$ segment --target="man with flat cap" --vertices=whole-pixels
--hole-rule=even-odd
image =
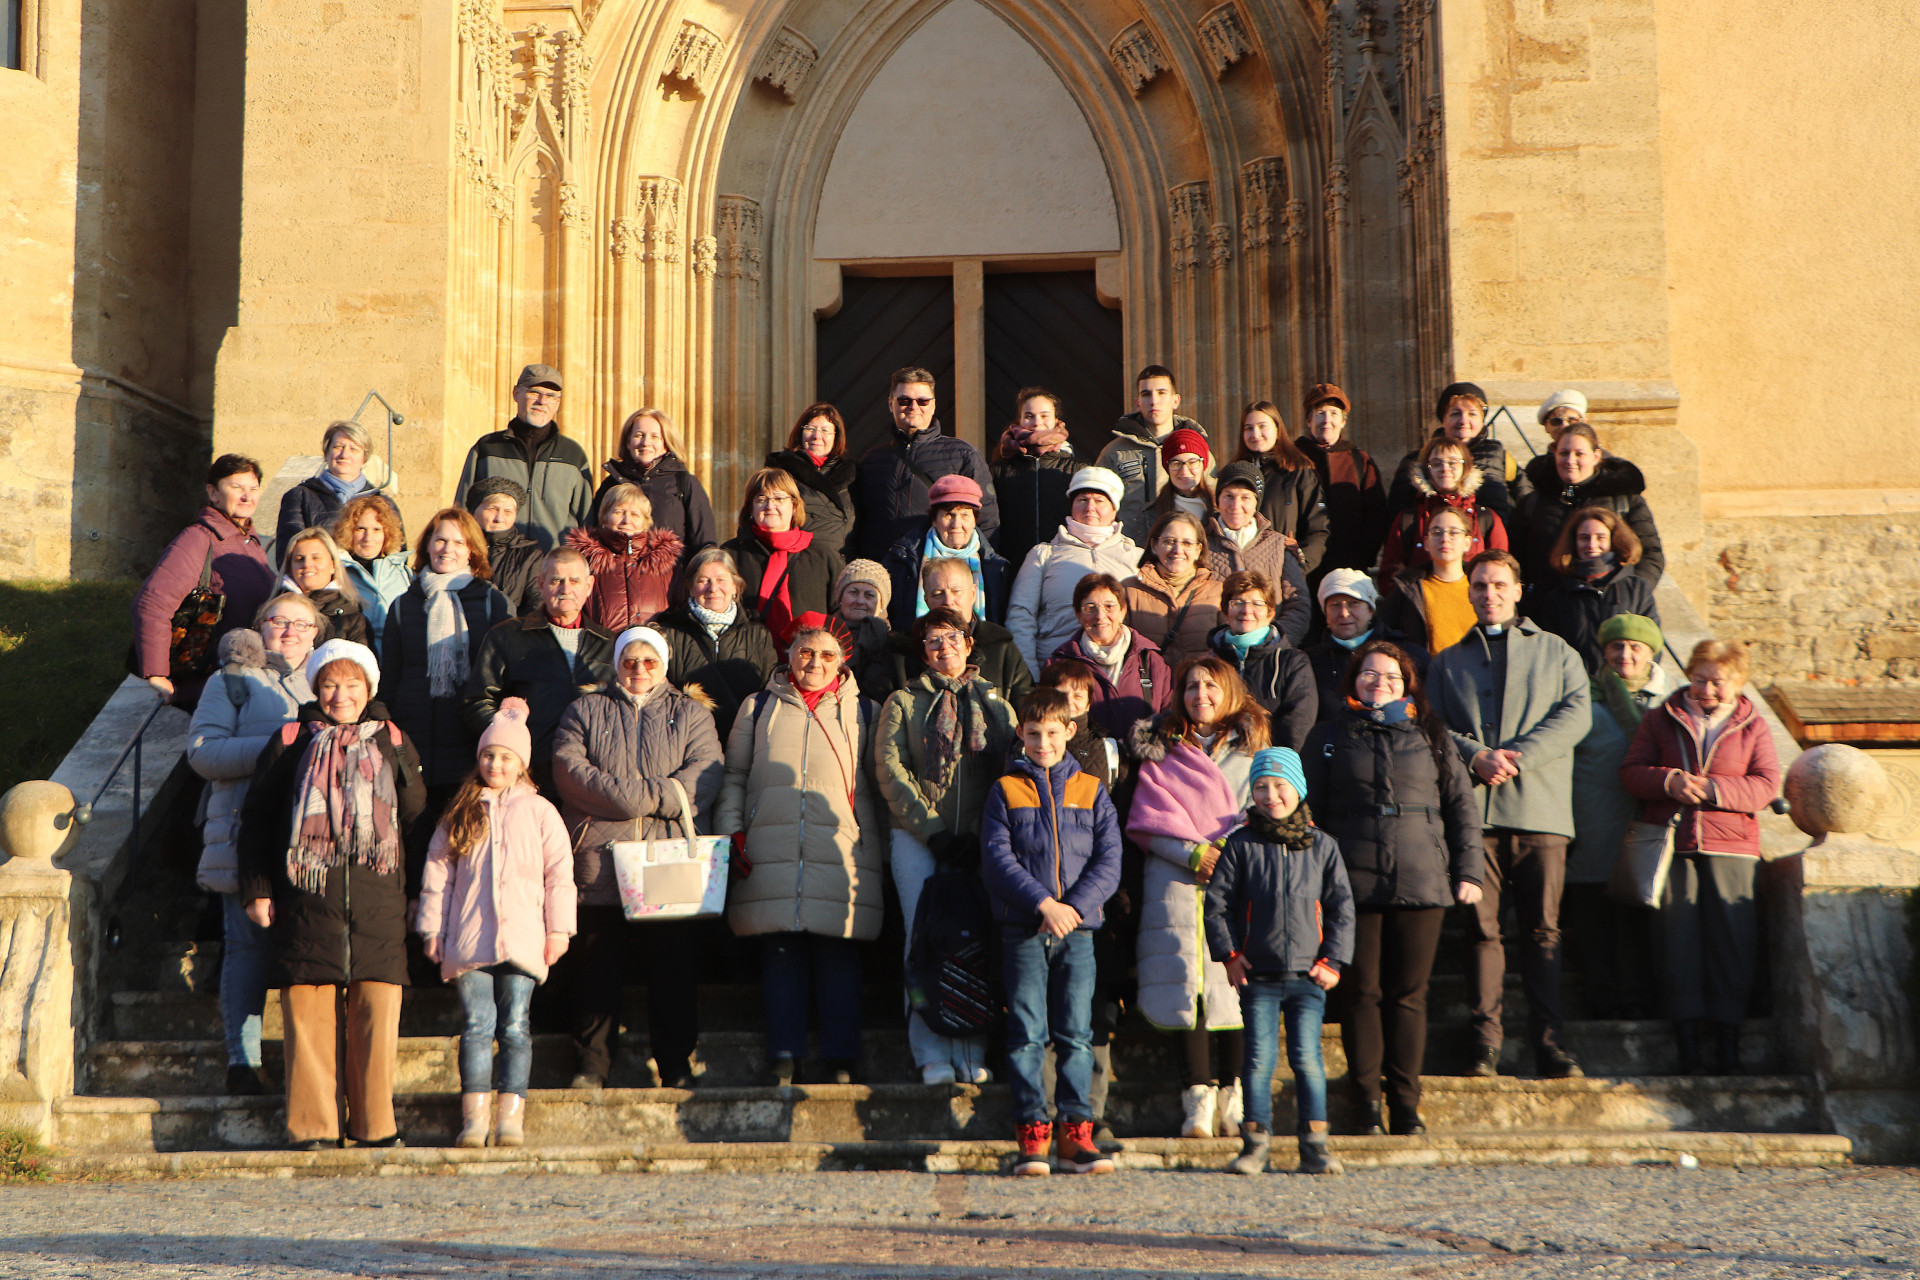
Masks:
[[[484,435],[471,447],[454,493],[465,496],[478,480],[497,477],[512,480],[529,495],[518,517],[518,526],[543,549],[551,549],[565,530],[590,523],[593,486],[586,455],[579,443],[563,435],[555,419],[562,393],[560,371],[543,364],[531,364],[522,370],[512,392],[517,411],[505,429]]]

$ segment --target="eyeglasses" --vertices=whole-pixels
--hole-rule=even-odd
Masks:
[[[621,665],[622,670],[633,671],[641,669],[658,669],[662,664],[657,656],[643,658],[622,660]]]
[[[1452,471],[1463,470],[1466,464],[1457,458],[1434,458],[1429,461],[1428,470],[1443,470]]]
[[[1191,538],[1179,539],[1164,537],[1155,542],[1156,549],[1163,551],[1170,551],[1184,549],[1191,551],[1197,551],[1199,543]]]
[[[932,650],[939,650],[964,647],[965,637],[959,633],[951,630],[929,634],[924,641],[925,647]]]
[[[316,630],[317,625],[314,621],[276,617],[270,617],[262,620],[264,624],[272,626],[280,630],[302,634]]]
[[[1465,531],[1449,526],[1431,526],[1428,532],[1428,538],[1443,541],[1457,539],[1469,539],[1469,534]]]
[[[905,396],[896,396],[893,401],[896,406],[903,409],[911,407],[925,408],[935,403],[932,397],[921,398]]]

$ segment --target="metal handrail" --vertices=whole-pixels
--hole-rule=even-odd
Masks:
[[[363,412],[372,401],[378,400],[386,411],[387,425],[387,445],[384,457],[387,468],[387,478],[385,482],[375,487],[376,491],[384,491],[397,475],[393,457],[392,434],[394,427],[404,423],[404,416],[394,409],[377,390],[369,389],[349,420],[357,424]]]
[[[171,704],[162,698],[146,715],[132,739],[121,751],[90,800],[76,804],[69,816],[76,825],[84,826],[92,821],[95,807],[99,804],[123,765],[132,757],[130,855],[127,877],[123,883],[130,883],[139,857],[141,842],[141,790],[144,736],[160,712]]]

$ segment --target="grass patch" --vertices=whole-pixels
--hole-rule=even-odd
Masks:
[[[136,582],[54,582],[22,580],[0,582],[0,794],[20,781],[48,776],[125,677],[124,657],[131,637],[131,601],[139,586]]]
[[[46,1182],[50,1177],[44,1163],[51,1153],[32,1132],[13,1126],[0,1126],[0,1183]]]

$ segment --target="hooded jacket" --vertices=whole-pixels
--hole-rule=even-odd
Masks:
[[[718,735],[725,741],[741,703],[765,687],[779,661],[772,635],[750,606],[741,603],[735,621],[714,637],[684,602],[657,615],[650,624],[664,636],[669,646],[668,680],[691,695],[696,685],[709,703]]]
[[[1089,656],[1083,645],[1084,631],[1076,630],[1070,638],[1053,651],[1048,659],[1076,658],[1090,667],[1098,685],[1087,716],[1101,735],[1125,741],[1137,722],[1157,715],[1171,704],[1173,697],[1173,671],[1153,641],[1134,631],[1117,679],[1110,678],[1106,668]]]
[[[1550,456],[1531,459],[1525,475],[1538,478],[1528,494],[1516,503],[1516,552],[1529,583],[1544,583],[1552,577],[1550,555],[1567,518],[1576,510],[1595,505],[1619,513],[1642,543],[1642,555],[1634,570],[1651,587],[1657,587],[1666,563],[1661,538],[1645,496],[1645,479],[1639,468],[1623,458],[1604,454],[1591,477],[1580,485],[1570,486],[1561,480]]]
[[[1437,754],[1417,720],[1383,722],[1343,702],[1332,720],[1315,727],[1301,758],[1317,825],[1339,844],[1356,905],[1364,907],[1427,908],[1452,906],[1455,882],[1482,883],[1485,854],[1477,803],[1469,773],[1456,754],[1444,747]]]
[[[1477,464],[1468,466],[1458,494],[1444,495],[1435,490],[1427,477],[1416,470],[1410,481],[1420,495],[1419,502],[1395,515],[1382,548],[1379,575],[1383,581],[1408,568],[1422,568],[1432,560],[1423,543],[1429,522],[1440,510],[1453,509],[1467,517],[1472,538],[1464,561],[1487,549],[1508,550],[1509,540],[1505,525],[1495,510],[1481,504],[1476,496],[1485,485],[1485,474]]]
[[[871,772],[879,712],[844,675],[811,713],[785,673],[774,675],[768,690],[742,705],[726,747],[724,780],[713,826],[717,833],[743,832],[749,873],[730,888],[728,914],[732,930],[739,936],[795,931],[871,942],[882,925],[888,822]]]
[[[530,495],[527,509],[519,512],[518,526],[544,549],[551,549],[567,529],[586,525],[591,522],[593,486],[587,456],[579,443],[561,432],[556,421],[536,430],[521,424],[530,434],[522,435],[514,430],[515,418],[505,429],[484,435],[470,447],[453,493],[465,495],[480,478],[503,477],[520,485]]]
[[[415,928],[424,937],[441,939],[441,976],[449,982],[472,970],[509,962],[541,983],[549,976],[545,956],[546,935],[576,933],[576,904],[571,849],[560,813],[524,779],[504,793],[487,791],[481,800],[487,811],[487,836],[460,858],[453,858],[445,822],[436,829],[428,849]]]
[[[889,548],[881,562],[888,572],[892,583],[889,613],[893,628],[903,631],[910,629],[917,616],[916,609],[927,534],[931,527],[930,519],[922,518]],[[1006,620],[1012,565],[981,535],[980,540],[980,570],[985,620],[999,624]]]
[[[1291,644],[1298,644],[1312,625],[1313,612],[1305,569],[1264,515],[1255,514],[1256,534],[1249,546],[1241,550],[1221,524],[1216,512],[1207,518],[1207,568],[1223,581],[1236,572],[1252,570],[1264,573],[1280,594],[1274,623]]]
[[[1378,466],[1368,453],[1352,445],[1344,433],[1331,449],[1321,446],[1310,434],[1297,437],[1295,443],[1313,464],[1318,475],[1327,516],[1328,536],[1319,568],[1372,569],[1387,522],[1387,501]]]
[[[465,690],[443,697],[432,697],[429,670],[426,594],[417,578],[389,609],[380,651],[390,712],[420,753],[426,784],[437,787],[460,783],[473,768],[478,733],[465,723]],[[455,593],[466,622],[469,675],[478,668],[482,646],[492,628],[512,616],[506,599],[487,581],[476,578]]]
[[[1123,582],[1128,626],[1154,643],[1172,669],[1188,657],[1203,656],[1208,652],[1208,636],[1220,624],[1222,580],[1202,565],[1182,587],[1175,589],[1166,580],[1154,562],[1143,563],[1136,574]]]
[[[384,635],[385,619],[393,601],[406,591],[412,580],[412,571],[408,566],[409,554],[404,550],[375,558],[365,565],[350,553],[342,557],[341,569],[359,593],[362,611],[372,634],[376,657]],[[495,572],[497,581],[498,569],[496,563]]]
[[[1572,836],[1572,755],[1590,728],[1589,678],[1579,657],[1565,642],[1521,618],[1505,628],[1505,678],[1503,694],[1494,695],[1495,654],[1484,627],[1474,626],[1462,640],[1433,657],[1426,685],[1433,709],[1449,727],[1464,765],[1481,749],[1497,747],[1522,753],[1521,774],[1497,786],[1481,787],[1481,824],[1487,828]]]
[[[1097,546],[1080,540],[1063,524],[1050,541],[1032,547],[1015,578],[1009,601],[1006,623],[1034,679],[1038,679],[1046,657],[1079,631],[1080,624],[1073,607],[1073,592],[1082,578],[1091,573],[1106,573],[1123,583],[1136,573],[1141,559],[1140,547],[1118,528]]]
[[[1558,572],[1527,593],[1521,611],[1537,626],[1564,639],[1580,656],[1590,677],[1601,670],[1604,650],[1597,633],[1606,618],[1621,614],[1636,614],[1661,624],[1653,586],[1629,565],[1617,565],[1602,578],[1589,580]]]
[[[224,610],[210,642],[215,646],[231,630],[251,627],[258,608],[273,596],[277,578],[256,535],[240,529],[218,509],[206,505],[193,522],[169,543],[133,599],[133,660],[140,678],[169,676],[173,616],[189,593],[198,587],[202,569],[210,563],[210,589],[226,596]],[[177,682],[174,704],[189,712],[197,701],[204,679],[198,678]]]
[[[259,759],[271,737],[296,718],[301,705],[313,700],[303,667],[292,669],[282,656],[267,653],[257,631],[231,631],[221,645],[222,666],[210,678],[190,724],[186,755],[189,766],[209,784],[202,797],[203,851],[196,877],[199,886],[213,893],[234,894],[239,891],[237,842],[243,805]]]
[[[1153,516],[1152,508],[1166,482],[1166,474],[1160,459],[1160,447],[1165,435],[1155,436],[1142,414],[1135,412],[1121,416],[1113,426],[1114,438],[1101,452],[1095,464],[1116,473],[1123,481],[1123,494],[1119,509],[1119,523],[1129,539],[1139,547],[1145,547]],[[1184,428],[1207,435],[1206,429],[1193,419],[1175,414],[1165,433]]]
[[[668,779],[678,779],[692,807],[696,831],[710,830],[707,818],[719,794],[723,770],[720,742],[709,710],[670,685],[661,684],[640,704],[613,684],[578,697],[563,713],[553,739],[553,775],[572,848],[572,882],[578,887],[581,903],[616,906],[620,901],[610,847],[616,841],[677,838],[682,830],[679,800]]]
[[[963,833],[978,832],[987,791],[999,774],[1016,737],[1016,711],[991,685],[976,675],[964,679],[966,694],[979,705],[986,725],[986,745],[983,753],[961,752],[948,787],[934,795],[927,781],[927,720],[947,680],[925,670],[888,698],[881,711],[877,747],[876,773],[879,789],[891,813],[892,823],[925,845],[936,832]]]
[[[1761,850],[1757,813],[1780,794],[1782,776],[1770,728],[1751,699],[1743,693],[1711,746],[1703,748],[1700,720],[1681,705],[1688,692],[1684,688],[1670,695],[1642,719],[1618,773],[1624,786],[1641,801],[1641,821],[1664,824],[1677,813],[1682,817],[1673,835],[1675,852],[1703,852],[1759,858]],[[1664,791],[1668,775],[1677,770],[1706,774],[1713,790],[1705,804],[1683,806]]]
[[[1312,666],[1304,653],[1288,646],[1276,626],[1262,643],[1243,650],[1229,642],[1230,627],[1223,625],[1211,632],[1208,641],[1210,652],[1234,665],[1255,701],[1270,714],[1273,745],[1300,750],[1318,718],[1319,702]]]
[[[1205,892],[1204,926],[1211,959],[1223,963],[1234,955],[1244,956],[1253,975],[1279,978],[1306,972],[1322,960],[1338,972],[1351,962],[1356,935],[1353,895],[1338,844],[1322,830],[1312,829],[1309,847],[1295,851],[1263,835],[1250,822],[1237,827],[1226,838]]]
[[[883,441],[870,449],[858,463],[853,493],[858,514],[858,542],[863,557],[881,562],[890,547],[909,532],[912,522],[927,517],[930,484],[949,475],[960,474],[980,485],[984,499],[975,524],[985,542],[995,541],[999,525],[998,507],[991,476],[984,459],[974,445],[946,434],[937,419],[910,438],[891,428]]]
[[[1007,453],[1004,435],[990,466],[1001,522],[995,545],[1010,566],[1022,564],[1030,548],[1049,539],[1071,513],[1068,486],[1072,477],[1084,464],[1069,444],[1036,456],[1019,450]]]
[[[612,459],[602,464],[606,474],[592,497],[593,509],[597,513],[601,496],[615,484],[630,483],[640,486],[650,501],[653,531],[673,534],[680,542],[675,569],[683,568],[695,552],[718,544],[718,523],[708,495],[698,476],[692,473],[676,455],[667,452],[648,469],[625,459]]]
[[[408,857],[390,874],[381,875],[369,867],[351,863],[329,872],[322,893],[309,893],[293,885],[285,873],[299,767],[318,729],[329,723],[316,702],[302,706],[297,723],[272,736],[261,755],[243,808],[239,842],[240,893],[245,902],[270,897],[275,912],[269,938],[285,968],[287,981],[295,985],[343,985],[361,980],[404,985],[408,982],[405,943]],[[404,838],[425,808],[426,796],[413,743],[384,729],[373,737],[388,768],[395,771],[396,819]],[[391,721],[382,703],[370,699],[358,723]]]
[[[982,872],[997,922],[1026,931],[1039,928],[1039,905],[1051,897],[1081,914],[1079,930],[1094,931],[1102,925],[1104,906],[1119,888],[1122,840],[1118,814],[1107,791],[1093,776],[1082,772],[1070,756],[1044,770],[1022,754],[988,790],[981,830]]]
[[[683,546],[677,534],[657,527],[629,537],[604,528],[570,530],[565,536],[566,544],[584,555],[593,578],[593,589],[584,609],[585,616],[615,636],[629,627],[646,625],[654,615],[667,608]]]
[[[1530,487],[1509,453],[1488,428],[1484,427],[1468,444],[1475,463],[1483,473],[1483,481],[1476,500],[1504,517],[1510,514],[1515,503]],[[1390,513],[1397,513],[1415,505],[1419,500],[1419,491],[1414,481],[1420,470],[1419,459],[1420,449],[1416,448],[1405,455],[1397,466],[1387,497],[1387,506]],[[1444,436],[1444,429],[1436,427],[1430,432],[1429,439]]]
[[[796,482],[806,509],[806,519],[803,527],[814,534],[816,543],[845,557],[852,555],[858,516],[852,492],[857,469],[856,459],[845,453],[828,461],[824,467],[817,466],[803,450],[789,449],[768,453],[764,465],[786,471]]]
[[[505,597],[511,615],[517,616],[543,607],[540,573],[547,552],[516,525],[505,530],[486,534],[491,583]]]
[[[487,632],[470,671],[463,714],[467,730],[477,738],[490,724],[504,696],[520,696],[529,704],[528,728],[533,739],[533,767],[538,771],[551,760],[555,730],[566,709],[581,693],[614,681],[613,636],[583,617],[577,651],[570,660],[553,633],[544,611],[506,620]]]

